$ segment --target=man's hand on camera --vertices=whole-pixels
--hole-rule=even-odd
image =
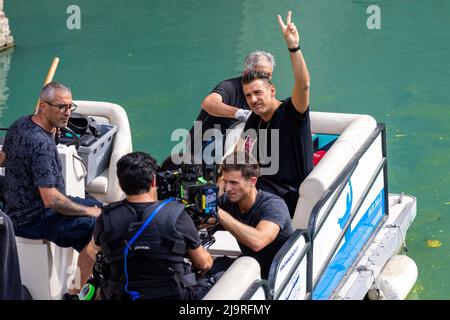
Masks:
[[[208,229],[209,228],[213,227],[218,224],[219,217],[217,216],[211,216],[213,217],[208,217],[206,221],[198,226],[198,230]]]

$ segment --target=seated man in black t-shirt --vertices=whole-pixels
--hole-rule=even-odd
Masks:
[[[111,300],[134,299],[201,299],[214,284],[214,277],[205,276],[199,277],[193,271],[190,264],[184,261],[189,258],[193,266],[204,275],[212,266],[212,257],[202,246],[197,230],[192,220],[184,209],[184,205],[176,201],[158,201],[155,173],[157,167],[156,160],[147,153],[133,152],[122,157],[117,163],[117,173],[120,186],[126,195],[126,199],[104,207],[94,230],[94,240],[98,250],[104,255],[108,271],[103,274],[105,281],[101,281],[101,298]],[[126,245],[130,252],[125,254]],[[150,223],[145,225],[144,221]]]
[[[280,16],[277,17],[289,50],[295,80],[291,98],[281,101],[277,100],[275,95],[276,91],[269,74],[259,71],[251,70],[242,76],[243,90],[248,104],[253,112],[247,121],[244,130],[243,137],[246,142],[247,151],[251,150],[251,146],[257,146],[257,155],[258,161],[261,165],[261,177],[258,181],[257,187],[284,198],[288,206],[291,216],[294,214],[298,198],[298,190],[301,183],[313,168],[312,158],[313,154],[309,114],[309,89],[310,79],[306,64],[299,46],[299,35],[295,26],[291,21],[291,11],[288,12],[286,26]],[[255,143],[255,137],[262,143]],[[253,148],[252,153],[256,150]]]
[[[281,198],[256,188],[256,184],[259,174],[259,167],[255,160],[247,153],[234,153],[227,157],[221,167],[225,193],[219,198],[219,221],[222,227],[235,237],[243,254],[254,258],[259,262],[261,269],[261,277],[267,280],[272,261],[276,254],[291,234],[293,230],[287,206]],[[213,268],[215,272],[227,269],[234,260],[227,257],[215,259]]]

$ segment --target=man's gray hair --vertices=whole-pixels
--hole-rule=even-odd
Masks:
[[[53,101],[55,94],[55,92],[60,90],[63,91],[67,92],[71,94],[71,90],[67,87],[60,83],[56,82],[50,82],[43,87],[40,94],[40,99],[44,101],[51,102]]]
[[[254,69],[258,66],[266,67],[270,67],[273,70],[275,66],[275,59],[273,55],[267,52],[258,50],[259,51],[254,51],[248,54],[244,62],[244,72],[246,72],[252,69]]]

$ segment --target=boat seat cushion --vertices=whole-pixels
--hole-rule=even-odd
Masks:
[[[314,169],[313,169],[300,186],[299,192],[300,196],[293,219],[293,224],[294,228],[307,228],[311,211],[333,182],[346,166],[359,149],[370,136],[377,125],[376,121],[372,117],[365,115],[331,114],[316,112],[311,114],[311,122],[313,126],[312,131],[327,134],[339,135],[339,137],[333,144]]]
[[[106,193],[108,189],[108,169],[107,169],[98,176],[93,179],[86,187],[86,191],[89,193],[102,194],[106,194]]]
[[[26,244],[46,245],[48,244],[48,241],[47,241],[43,239],[33,239],[25,238],[17,236],[16,237],[15,236],[16,240],[17,243]]]

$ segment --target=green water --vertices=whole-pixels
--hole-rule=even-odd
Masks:
[[[404,192],[418,197],[418,215],[407,235],[408,252],[418,265],[419,277],[409,299],[450,299],[450,195],[448,186],[450,178],[450,90],[450,0],[413,1],[397,0],[374,1],[320,0],[313,1],[225,0],[178,1],[110,0],[6,0],[5,8],[16,43],[15,50],[0,54],[0,126],[8,126],[19,116],[32,112],[41,86],[53,57],[58,55],[61,59],[55,78],[71,87],[76,99],[111,101],[122,105],[127,111],[132,128],[134,150],[148,150],[160,160],[167,156],[175,143],[170,141],[170,133],[176,128],[189,128],[198,112],[202,98],[221,80],[237,75],[241,70],[242,60],[249,51],[260,49],[272,52],[277,60],[274,78],[279,98],[290,96],[293,81],[288,54],[275,17],[293,9],[293,19],[300,31],[301,43],[311,76],[311,109],[321,111],[369,114],[387,125],[389,192]],[[381,30],[368,30],[366,7],[376,3],[381,9]],[[67,30],[67,6],[77,4],[81,10],[81,30]],[[426,240],[439,240],[443,245],[438,248],[428,248]]]

